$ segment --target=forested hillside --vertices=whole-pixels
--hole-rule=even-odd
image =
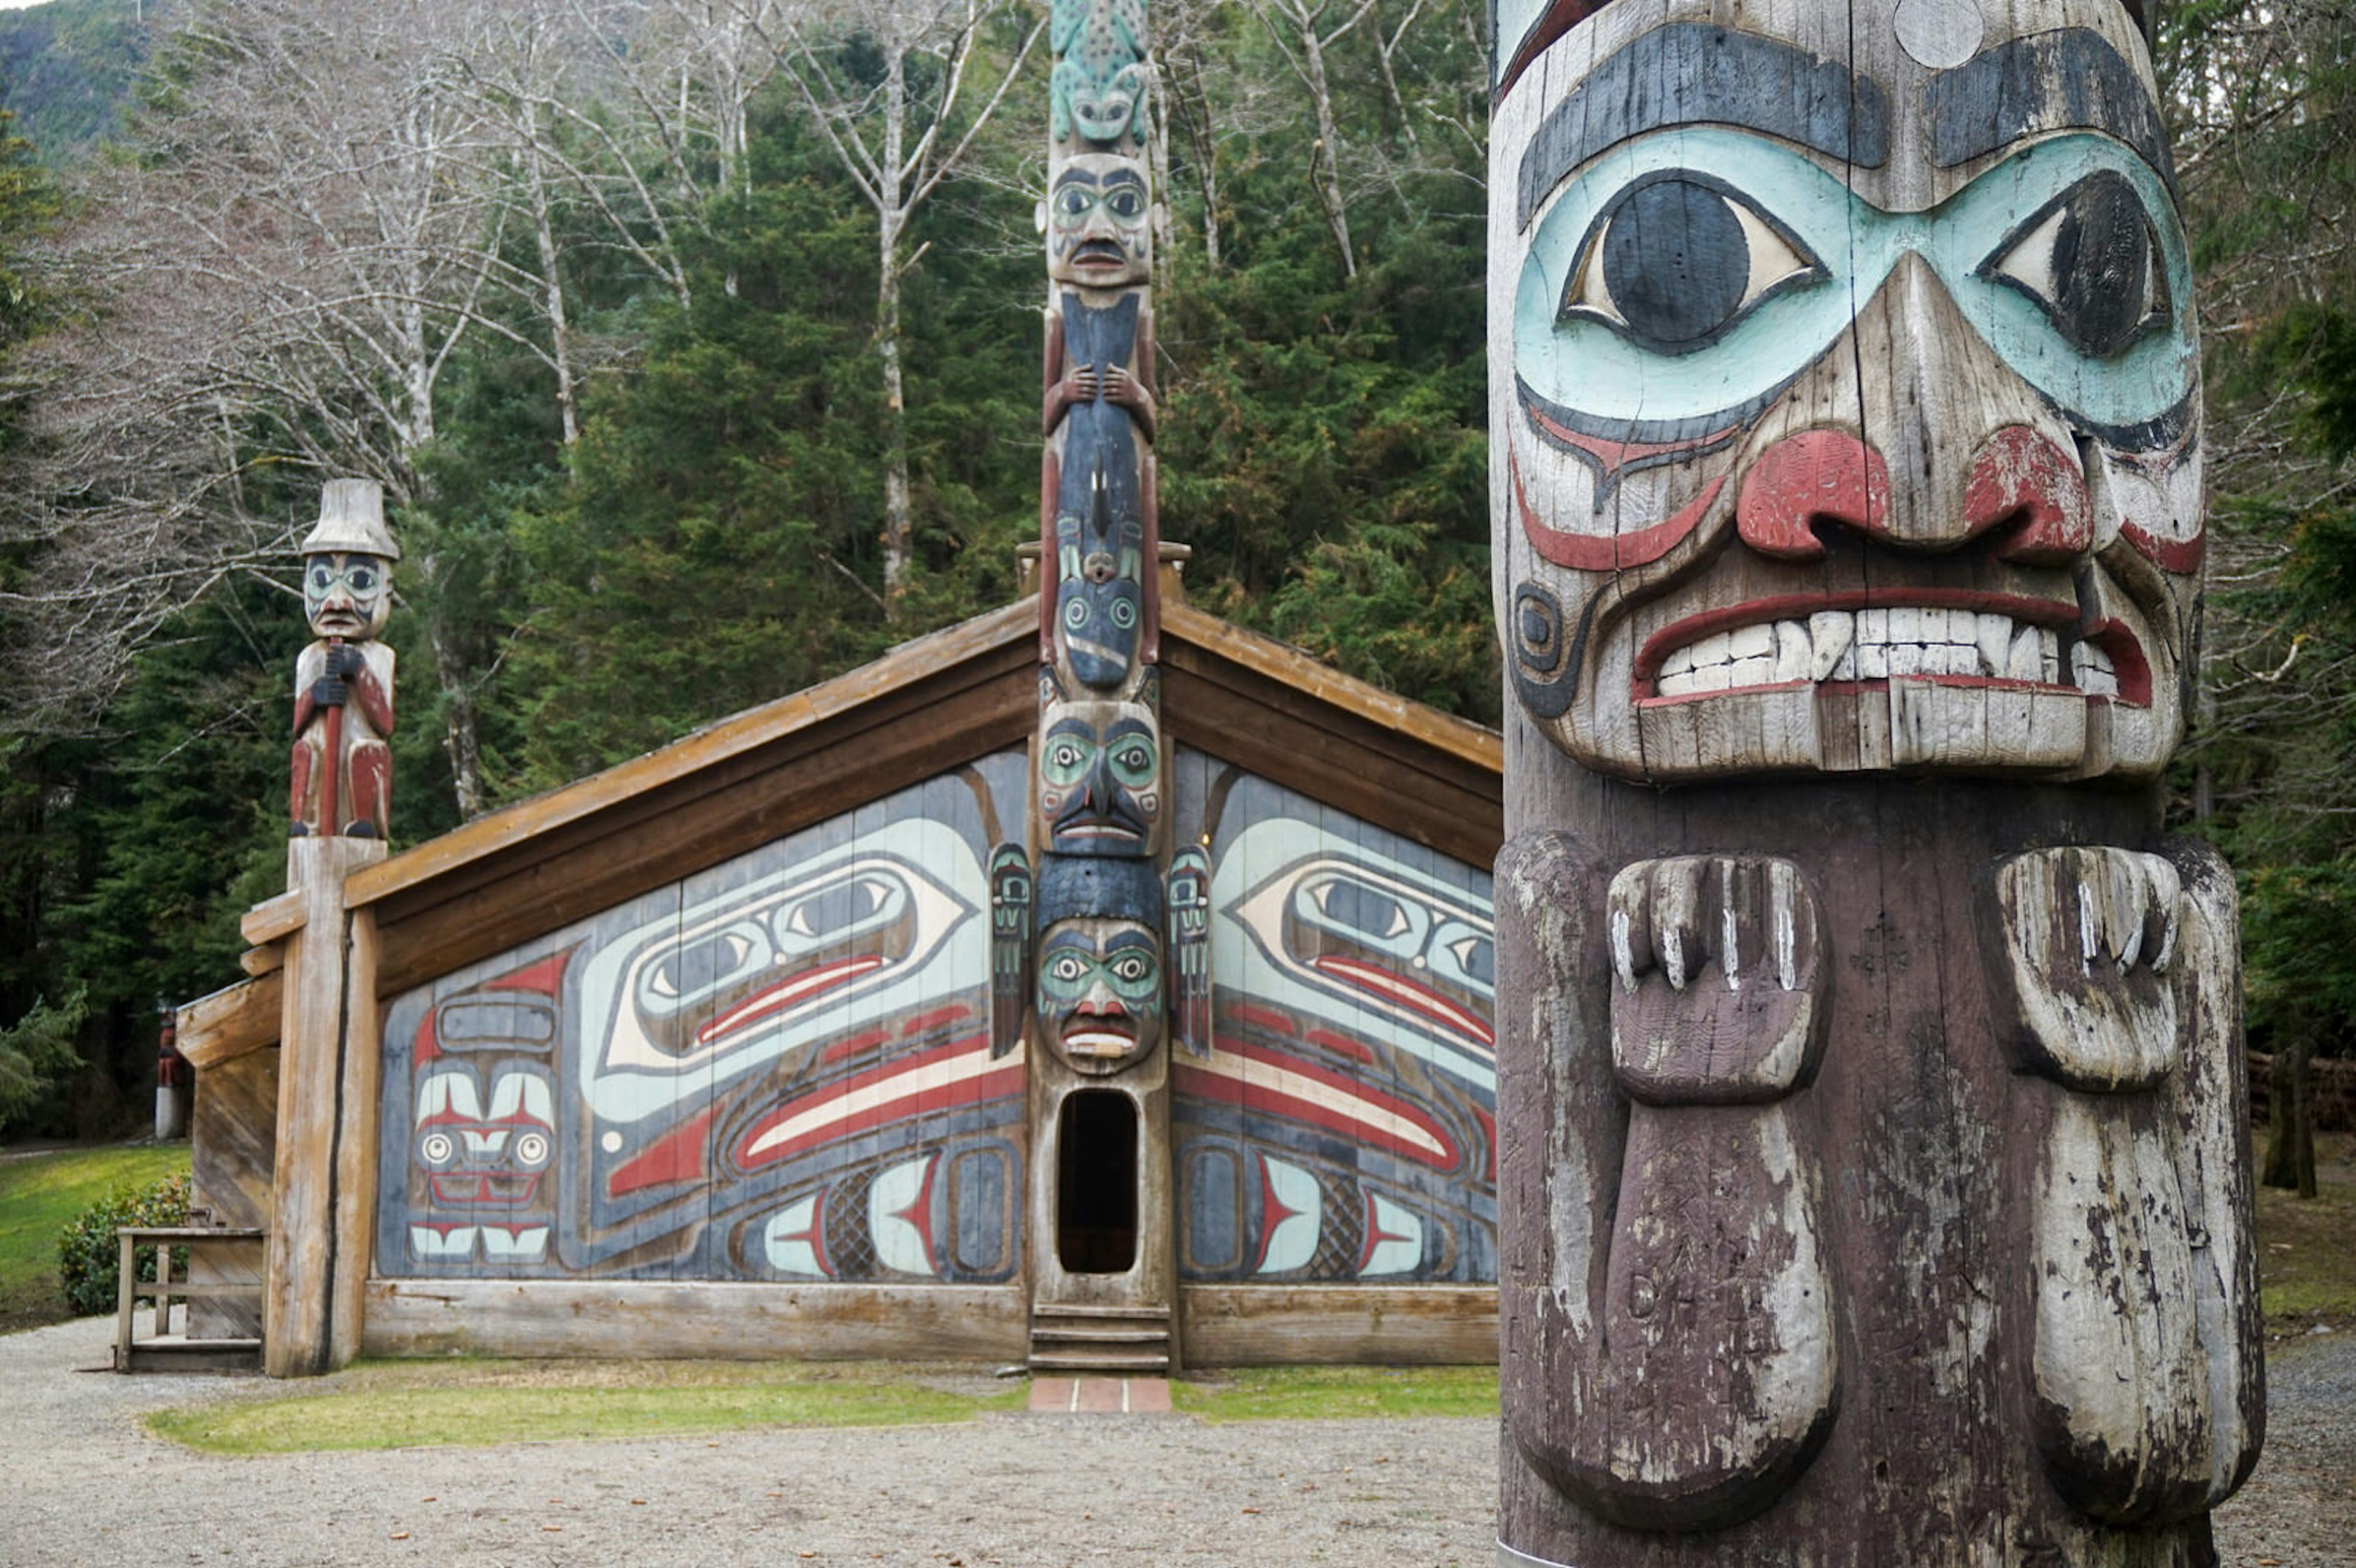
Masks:
[[[32,143],[43,161],[53,167],[70,165],[119,129],[119,115],[146,54],[148,5],[142,0],[47,0],[47,4],[0,13],[0,105],[16,116],[16,130]]]
[[[60,220],[23,155],[0,189],[8,365],[0,421],[0,1125],[94,1130],[143,1083],[157,1009],[233,979],[237,913],[281,882],[289,667],[303,628],[290,555],[329,475],[382,480],[402,543],[395,840],[419,838],[873,657],[894,643],[1004,602],[1037,516],[1046,5],[1003,0],[173,0],[144,7],[149,57],[117,155],[68,169]],[[1161,101],[1153,158],[1169,218],[1157,238],[1162,530],[1194,548],[1194,599],[1406,694],[1494,723],[1500,705],[1489,605],[1483,335],[1486,7],[1473,0],[1153,0]],[[2329,1046],[2356,1011],[2356,959],[2338,997],[2315,983],[2299,932],[2319,908],[2356,930],[2356,824],[2340,781],[2356,750],[2355,575],[2356,292],[2347,245],[2355,27],[2328,0],[2251,17],[2236,5],[2178,5],[2165,49],[2206,279],[2221,522],[2203,737],[2183,775],[2183,816],[2221,837],[2249,876],[2256,1021]],[[8,1065],[38,1039],[74,1040],[89,1062],[71,1094],[18,1093]],[[131,1],[58,0],[0,27],[0,51],[42,23],[127,26]],[[1,51],[13,83],[40,68]]]

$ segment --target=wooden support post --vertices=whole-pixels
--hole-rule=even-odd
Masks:
[[[114,1362],[116,1371],[130,1371],[130,1353],[134,1337],[135,1268],[135,1243],[131,1235],[119,1229],[118,1315]]]
[[[346,909],[344,878],[385,858],[382,840],[325,837],[295,839],[289,844],[290,880],[304,897],[305,923],[287,939],[278,1084],[277,1136],[264,1307],[264,1371],[273,1377],[316,1375],[348,1362],[359,1346],[360,1288],[368,1274],[379,1059],[374,920]]]

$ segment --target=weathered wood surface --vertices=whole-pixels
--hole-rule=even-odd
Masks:
[[[1497,904],[1504,1449],[1499,1561],[1594,1568],[1752,1564],[2205,1568],[2207,1517],[2254,1463],[2263,1416],[2232,880],[2212,855],[2159,839],[2157,780],[2183,734],[2205,538],[2193,280],[2146,37],[2116,0],[1500,4],[1490,229],[1493,515],[1511,712]]]
[[[348,1172],[373,1162],[374,1122],[346,1119],[353,1073],[375,1072],[375,932],[373,920],[355,920],[343,903],[348,877],[385,854],[382,840],[340,837],[297,838],[289,844],[289,865],[307,906],[302,928],[290,938],[281,1027],[275,1152],[263,1320],[264,1370],[273,1377],[311,1375],[340,1366],[354,1354],[354,1342],[337,1335],[336,1279],[339,1272],[365,1264],[368,1228],[340,1189]],[[355,1051],[372,1060],[356,1065]]]
[[[1027,1347],[1026,1294],[1020,1286],[880,1286],[658,1282],[378,1281],[367,1284],[362,1353],[373,1356],[450,1355],[830,1360],[966,1358],[1019,1361]]]
[[[274,967],[269,972],[219,990],[180,1008],[176,1014],[176,1043],[182,1055],[200,1072],[244,1054],[276,1043],[284,1001],[282,972]]]
[[[1180,1288],[1181,1328],[1186,1365],[1203,1367],[1339,1363],[1408,1365],[1491,1364],[1497,1359],[1497,1292],[1486,1286],[1320,1286],[1186,1285]]]
[[[253,1050],[200,1069],[191,1123],[192,1207],[204,1209],[221,1226],[267,1229],[271,1221],[275,1147],[278,1051]],[[209,1248],[191,1256],[191,1281],[209,1284],[260,1283],[265,1275],[264,1243],[254,1241]],[[259,1302],[224,1301],[192,1305],[189,1329],[198,1338],[258,1338],[262,1328]],[[273,1018],[270,1033],[277,1033],[277,1020]]]

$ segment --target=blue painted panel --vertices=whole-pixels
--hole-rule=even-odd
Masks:
[[[1019,1261],[1024,1059],[989,1057],[988,848],[1025,812],[1025,757],[1015,751],[888,797],[395,998],[388,1011],[377,1264],[388,1275],[990,1281],[1011,1278]]]

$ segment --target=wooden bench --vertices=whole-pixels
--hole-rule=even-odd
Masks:
[[[268,1233],[262,1229],[185,1225],[119,1228],[118,1317],[112,1365],[118,1372],[154,1371],[224,1371],[260,1370],[262,1341],[257,1338],[200,1339],[169,1333],[171,1302],[241,1297],[260,1302],[264,1289],[260,1280],[199,1284],[171,1279],[172,1249],[186,1245],[193,1253],[210,1244],[262,1241]],[[142,1297],[153,1297],[155,1307],[153,1338],[134,1340],[135,1302]],[[156,1246],[156,1280],[151,1284],[136,1280],[136,1248],[146,1243]]]

